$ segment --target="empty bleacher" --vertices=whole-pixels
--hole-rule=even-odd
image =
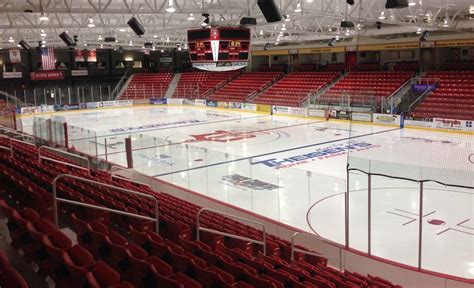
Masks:
[[[414,116],[424,118],[447,118],[467,120],[474,120],[474,71],[438,71],[436,72],[429,72],[423,77],[430,79],[432,83],[435,79],[439,79],[437,88],[426,97],[415,109],[412,114]]]
[[[191,98],[193,99],[200,98],[216,88],[218,85],[222,85],[236,77],[241,71],[237,70],[238,71],[211,72],[188,72],[182,73],[177,86],[173,95],[174,98]]]
[[[350,72],[343,78],[327,91],[319,97],[319,103],[324,104],[340,105],[343,103],[349,103],[353,106],[361,106],[380,107],[382,101],[390,96],[395,92],[407,81],[413,76],[413,72],[408,72],[398,71],[394,72],[380,71],[371,71],[369,72]]]
[[[336,79],[340,74],[337,72],[294,72],[288,74],[260,95],[253,99],[253,103],[276,105],[299,107],[303,101],[305,101],[311,93],[314,93]]]
[[[122,94],[121,99],[142,99],[159,98],[163,98],[167,91],[169,85],[173,77],[173,73],[150,73],[148,74],[137,74],[133,75],[126,89]]]
[[[271,235],[267,235],[267,255],[262,254],[262,249],[245,240],[223,236],[201,231],[201,241],[193,240],[196,230],[196,215],[200,207],[166,194],[153,191],[147,186],[116,177],[101,171],[85,171],[64,164],[38,160],[36,147],[0,137],[0,145],[14,151],[0,150],[0,174],[2,198],[0,207],[7,215],[12,246],[21,251],[25,260],[34,262],[38,268],[38,274],[51,279],[59,287],[283,287],[398,287],[383,279],[372,276],[366,276],[346,271],[342,272],[329,267],[325,258],[299,253],[291,261],[289,251],[290,243]],[[159,202],[159,234],[152,231],[153,223],[149,221],[64,203],[60,205],[61,218],[65,218],[64,223],[74,231],[74,237],[58,229],[51,221],[51,183],[58,174],[68,174],[140,192],[155,197]],[[122,194],[108,187],[101,187],[74,179],[63,179],[57,183],[58,196],[66,199],[150,217],[154,215],[154,201],[134,194]],[[201,226],[239,236],[260,239],[263,232],[213,212],[204,212],[202,216]],[[54,154],[47,155],[65,162],[69,161]],[[11,206],[20,204],[18,209]]]
[[[261,91],[269,86],[280,77],[283,75],[281,72],[248,72],[242,74],[234,80],[230,82],[226,85],[216,91],[207,98],[211,100],[224,101],[245,102],[248,97]]]

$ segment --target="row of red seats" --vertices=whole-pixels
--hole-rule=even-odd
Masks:
[[[173,77],[173,73],[152,73],[148,74],[137,74],[133,75],[126,89],[120,98],[124,99],[140,99],[161,98],[165,95],[169,85]]]
[[[348,74],[322,95],[319,98],[320,103],[325,103],[339,105],[342,99],[347,99],[349,96],[351,105],[365,105],[373,103],[378,106],[382,103],[383,99],[388,97],[392,94],[411,78],[413,74],[412,72],[394,71],[387,72],[385,71],[368,71],[364,72],[351,72]]]
[[[205,94],[208,90],[217,88],[215,87],[221,83],[229,81],[235,77],[240,73],[240,69],[236,71],[212,72],[190,72],[182,73],[175,91],[172,97],[179,98],[201,98],[201,95]]]
[[[242,74],[238,77],[212,94],[208,99],[213,100],[220,101],[224,101],[245,102],[248,96],[259,91],[264,87],[271,84],[271,82],[275,80],[283,74],[279,72],[248,72]]]
[[[25,280],[15,268],[10,265],[10,262],[7,256],[1,251],[0,252],[0,287],[8,287],[23,288],[27,288],[28,286],[27,282]]]
[[[254,103],[274,105],[299,107],[303,101],[308,98],[310,93],[314,93],[338,77],[339,73],[335,72],[296,72],[288,74],[252,101]]]
[[[30,208],[25,208],[21,210],[17,210],[11,207],[3,200],[0,200],[0,208],[7,214],[8,220],[7,225],[10,237],[12,241],[11,245],[16,248],[22,250],[24,259],[29,262],[34,262],[38,267],[37,273],[44,278],[49,277],[55,282],[56,287],[87,287],[134,288],[129,282],[121,282],[120,275],[108,265],[101,261],[95,261],[94,259],[82,245],[73,245],[71,239],[46,218],[41,218],[38,212]],[[24,285],[6,285],[1,287],[29,287],[25,282]]]
[[[195,217],[199,207],[166,194],[153,192],[147,187],[116,178],[112,179],[105,173],[94,171],[90,177],[101,182],[119,185],[123,187],[148,193],[157,197],[160,202],[160,234],[171,241],[178,245],[182,239],[189,240],[190,235],[195,235]],[[288,269],[296,269],[291,265],[303,265],[309,273],[323,275],[333,280],[323,287],[334,287],[338,281],[343,283],[356,281],[349,281],[345,278],[347,274],[333,271],[323,263],[321,258],[311,258],[301,255],[297,255],[298,261],[289,264],[283,258],[289,259],[289,243],[269,234],[267,243],[270,251],[267,261],[277,261],[286,265]],[[70,180],[66,185],[60,185],[59,190],[62,197],[67,197],[68,193],[80,198],[76,200],[83,202],[87,199],[94,200],[97,205],[104,206],[113,205],[113,203],[125,203],[123,198],[133,198],[127,202],[127,207],[139,210],[142,205],[144,215],[149,215],[150,202],[134,200],[133,197],[120,197],[114,194],[108,189],[97,190],[97,187],[81,184]],[[1,159],[2,163],[8,163],[2,167],[22,171],[25,167],[22,163],[36,170],[50,180],[58,174],[67,172],[62,165],[51,165],[47,162],[39,163],[36,159],[36,154],[31,151],[21,150],[16,156],[20,159],[12,158],[5,152]],[[206,227],[244,236],[259,239],[261,232],[250,227],[216,214],[204,213],[203,223]],[[259,253],[260,249],[254,249],[251,243],[234,239],[228,239],[213,235],[202,238],[215,251],[222,249],[227,251],[225,247],[229,247],[233,252],[246,251],[240,253],[246,253],[262,258]],[[146,225],[139,225],[126,219],[110,217],[102,217],[105,223],[127,223],[127,225],[133,225],[139,229],[149,230]],[[4,180],[8,178],[11,183],[19,180],[19,187],[29,187],[31,182],[40,181],[35,174],[30,178],[13,178],[3,175]],[[288,271],[278,271],[274,264],[271,276],[276,283],[281,281],[274,279],[287,280],[283,283],[296,279],[287,275]],[[74,212],[80,215],[91,215],[94,213],[86,213],[85,209],[75,208]],[[70,171],[70,173],[75,173],[87,178],[87,173]],[[61,205],[62,209],[72,209],[72,207]],[[362,276],[366,283],[371,279]],[[305,283],[297,277],[298,283]],[[45,188],[48,183],[40,183]],[[340,287],[351,287],[349,283],[344,286]],[[27,160],[30,153],[31,159]],[[333,274],[331,277],[326,273]],[[24,173],[29,175],[29,171]]]
[[[425,98],[415,109],[411,115],[416,117],[429,118],[450,118],[466,120],[474,120],[474,114],[473,110],[474,100],[474,94],[473,90],[474,86],[474,72],[460,71],[437,71],[428,73],[423,77],[426,79],[436,79],[438,82],[438,87]]]

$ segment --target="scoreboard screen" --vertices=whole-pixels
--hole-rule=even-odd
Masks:
[[[194,67],[205,70],[216,71],[223,71],[239,69],[247,66],[250,46],[250,29],[244,28],[220,27],[211,27],[213,28],[189,30],[188,35],[189,56]]]

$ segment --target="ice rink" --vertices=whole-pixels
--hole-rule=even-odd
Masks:
[[[191,107],[166,107],[159,106],[59,113],[44,117],[67,122],[70,135],[69,146],[126,167],[125,138],[131,137],[134,169],[194,191],[340,243],[345,243],[345,200],[349,198],[349,247],[377,256],[416,267],[418,263],[420,208],[422,203],[422,268],[471,279],[474,274],[474,171],[474,135],[430,131],[317,119],[298,118]],[[32,132],[33,116],[22,118],[25,132]],[[420,185],[416,180],[431,180]],[[420,189],[424,196],[420,202]],[[352,170],[348,173],[347,164]]]

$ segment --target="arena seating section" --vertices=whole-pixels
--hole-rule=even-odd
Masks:
[[[174,90],[173,98],[200,98],[216,88],[219,85],[221,85],[231,80],[241,73],[241,69],[236,71],[216,72],[188,72],[182,73],[175,91]]]
[[[0,287],[8,287],[23,288],[27,288],[28,286],[27,282],[23,278],[20,274],[14,267],[10,265],[10,262],[6,255],[1,251],[0,252]]]
[[[38,275],[51,278],[58,287],[243,287],[316,287],[339,288],[362,287],[398,287],[383,279],[372,276],[365,276],[347,271],[341,272],[329,267],[325,258],[297,253],[295,261],[290,261],[290,243],[271,235],[267,236],[267,255],[262,255],[262,249],[248,242],[205,232],[201,234],[201,242],[195,241],[196,214],[200,207],[166,194],[153,191],[148,187],[122,178],[111,177],[108,173],[101,171],[86,171],[46,160],[39,162],[36,147],[18,142],[11,142],[6,138],[0,138],[0,145],[13,148],[14,156],[4,149],[0,150],[0,189],[2,197],[0,207],[7,216],[12,247],[22,251],[21,255],[25,260],[34,262],[38,267]],[[75,233],[59,230],[51,222],[51,183],[56,176],[64,173],[69,174],[134,190],[154,196],[159,200],[160,222],[160,234],[153,232],[153,223],[63,203],[60,207],[61,221]],[[58,182],[58,195],[67,199],[153,217],[153,200],[130,194],[126,195],[112,189],[91,185],[72,179],[63,179]],[[202,215],[202,226],[250,238],[261,239],[261,232],[251,227],[214,213],[207,212]],[[53,159],[69,161],[54,154],[48,154]]]
[[[413,72],[404,72],[400,71],[392,72],[379,71],[361,72],[349,72],[344,78],[339,81],[319,98],[320,103],[332,104],[337,105],[341,104],[341,98],[344,97],[346,102],[350,99],[351,106],[373,106],[380,107],[383,100],[391,95],[413,76]]]
[[[161,98],[165,95],[168,88],[169,84],[173,77],[173,73],[150,73],[148,74],[137,74],[133,75],[126,89],[122,95],[120,99],[140,99]]]
[[[309,93],[313,93],[335,80],[340,74],[337,72],[294,72],[288,74],[264,92],[255,98],[252,102],[262,104],[266,104],[288,106],[299,107],[302,103],[302,102],[308,98]]]
[[[283,76],[283,73],[279,72],[248,72],[242,74],[237,78],[226,85],[219,89],[214,93],[210,95],[207,99],[219,101],[226,101],[245,102],[248,97],[253,94],[261,91],[270,85],[279,78]]]
[[[435,82],[435,79],[439,79],[439,83],[436,89],[425,98],[415,109],[412,114],[414,116],[424,118],[447,118],[467,120],[474,120],[474,71],[439,71],[437,72],[429,72],[423,77],[430,79],[431,83]]]

